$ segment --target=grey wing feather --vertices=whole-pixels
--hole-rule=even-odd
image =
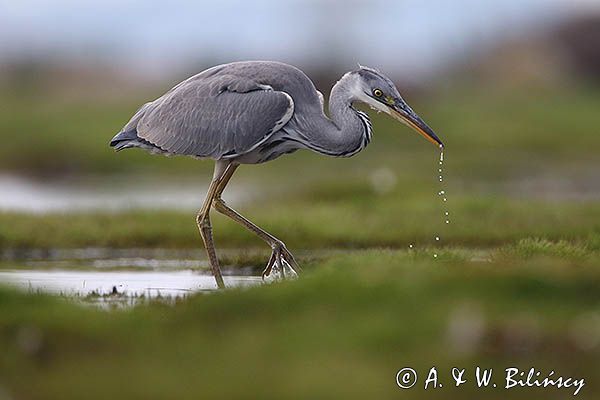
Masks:
[[[248,78],[230,75],[189,78],[158,99],[142,106],[125,128],[135,128],[139,137],[169,153],[208,157],[216,159],[231,158],[251,151],[288,122],[292,115],[294,105],[291,97],[284,92],[272,90],[269,86],[262,85]]]

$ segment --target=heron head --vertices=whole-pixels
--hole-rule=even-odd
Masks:
[[[352,73],[357,78],[354,93],[356,100],[365,103],[375,110],[385,112],[397,120],[408,126],[414,130],[436,146],[443,147],[442,141],[438,138],[434,132],[411,108],[404,100],[391,80],[377,70],[361,66],[360,68]]]

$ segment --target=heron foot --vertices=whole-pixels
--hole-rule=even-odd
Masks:
[[[282,242],[278,242],[272,245],[272,253],[266,266],[262,273],[262,277],[263,281],[267,278],[271,277],[272,272],[276,273],[278,278],[283,279],[288,278],[295,279],[298,275],[299,266],[291,252],[290,253]]]

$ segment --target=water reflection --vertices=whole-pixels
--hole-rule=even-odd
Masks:
[[[211,275],[199,274],[191,270],[167,271],[138,271],[130,270],[126,271],[52,270],[26,270],[14,269],[0,271],[0,283],[26,290],[35,293],[39,292],[64,295],[76,297],[118,295],[124,297],[142,297],[146,298],[167,297],[179,297],[196,292],[217,290],[215,280]],[[260,277],[235,275],[224,277],[226,285],[230,287],[239,287],[256,285],[262,282]]]

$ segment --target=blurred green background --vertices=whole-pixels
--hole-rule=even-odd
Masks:
[[[439,151],[407,128],[373,112],[374,141],[357,156],[341,160],[301,151],[264,165],[241,167],[224,196],[245,215],[286,242],[305,269],[299,280],[191,296],[171,302],[156,298],[122,310],[98,310],[85,299],[0,286],[0,399],[237,398],[569,398],[573,389],[503,388],[502,369],[512,366],[586,379],[578,398],[600,397],[600,134],[600,10],[594,2],[538,1],[456,2],[351,2],[286,1],[218,4],[178,2],[175,8],[130,1],[75,5],[69,2],[8,4],[0,18],[0,144],[0,270],[45,268],[41,262],[63,249],[136,249],[141,258],[152,259],[152,251],[194,251],[194,257],[203,257],[194,217],[212,172],[212,162],[180,157],[159,157],[135,150],[115,154],[107,143],[142,103],[157,97],[184,78],[216,63],[244,59],[279,59],[305,69],[325,96],[338,78],[359,63],[379,68],[393,78],[406,100],[445,142],[443,183],[438,182]],[[222,263],[234,272],[244,267],[258,276],[270,253],[263,243],[221,215],[214,215],[214,232]],[[474,367],[493,368],[499,388],[478,389],[473,381]],[[415,367],[421,381],[411,390],[400,390],[394,380],[402,367]],[[437,366],[444,388],[423,390],[423,379],[430,366]],[[467,384],[454,389],[450,368],[467,368]],[[61,269],[87,269],[70,259]],[[437,193],[442,189],[448,196],[445,204]]]

